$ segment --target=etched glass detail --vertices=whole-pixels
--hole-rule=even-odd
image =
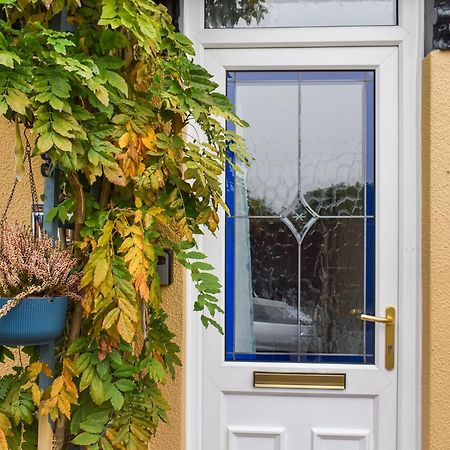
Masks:
[[[237,114],[246,118],[251,127],[239,131],[247,141],[252,159],[249,167],[239,161],[240,171],[227,171],[227,201],[232,214],[227,218],[226,357],[230,360],[263,360],[374,363],[374,336],[372,324],[365,324],[358,318],[363,311],[371,313],[374,307],[374,72],[307,72],[289,71],[284,72],[229,72],[228,77],[228,94],[235,105]]]
[[[205,0],[205,27],[214,29],[221,28],[250,28],[259,27],[263,28],[327,26],[352,26],[397,25],[397,0],[391,0]]]

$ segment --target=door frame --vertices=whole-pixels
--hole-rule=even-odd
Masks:
[[[421,63],[423,52],[423,0],[398,0],[399,25],[386,27],[321,27],[311,28],[204,30],[203,0],[184,0],[182,7],[182,31],[192,39],[197,53],[196,60],[204,65],[206,50],[217,48],[239,48],[322,47],[397,46],[399,50],[399,216],[399,290],[398,347],[412,349],[398,353],[398,392],[397,419],[398,423],[397,450],[421,450],[421,444],[421,237],[421,201],[420,197],[421,179],[420,135],[421,115]],[[192,309],[195,290],[188,274],[186,274],[186,348],[185,361],[186,403],[185,440],[186,450],[198,450],[202,448],[202,427],[203,393],[202,338],[203,332],[199,317]]]

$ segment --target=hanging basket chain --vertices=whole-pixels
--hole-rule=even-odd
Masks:
[[[38,197],[36,185],[33,171],[31,153],[31,146],[26,130],[24,130],[25,144],[25,155],[24,155],[28,162],[29,170],[29,179],[33,205],[33,209],[35,209],[38,202]]]
[[[37,213],[38,207],[37,209],[38,198],[36,185],[32,166],[31,149],[31,145],[25,128],[24,133],[25,147],[23,162],[27,161],[29,169],[29,180],[32,199],[32,211]],[[20,301],[32,294],[37,294],[45,291],[47,286],[30,286],[25,291],[21,292],[11,299],[4,305],[0,309],[0,318],[6,316],[10,310],[17,306]],[[8,212],[12,203],[17,186],[19,181],[16,176],[14,183],[7,201],[5,209],[0,220],[0,227],[4,224],[6,220]]]
[[[31,149],[31,145],[27,134],[27,130],[25,129],[23,134],[25,139],[25,149],[24,153],[23,162],[27,161],[29,169],[29,180],[32,199],[32,212],[37,212],[38,197],[36,185],[32,166]],[[1,217],[0,222],[0,227],[6,221],[7,215],[13,200],[16,189],[19,181],[16,176],[14,183],[7,201],[5,209]]]

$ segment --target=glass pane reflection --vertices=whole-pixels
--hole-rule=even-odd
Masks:
[[[339,220],[335,219],[320,219],[314,224],[306,235],[301,245],[301,310],[310,312],[313,319],[314,335],[317,339],[315,353],[362,354],[364,350],[364,324],[358,317],[364,310],[364,219]]]
[[[374,363],[374,324],[364,324],[358,317],[364,311],[371,313],[374,308],[374,77],[373,71],[345,72],[229,72],[228,77],[228,93],[238,113],[249,121],[250,128],[238,131],[244,135],[254,159],[249,167],[242,166],[239,172],[227,172],[227,200],[233,215],[227,218],[226,357],[230,360],[296,361]]]
[[[391,0],[205,0],[205,28],[212,28],[297,27],[330,26],[360,26],[397,25],[397,0]]]

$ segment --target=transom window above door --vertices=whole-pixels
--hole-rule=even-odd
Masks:
[[[205,27],[214,29],[221,28],[290,27],[339,26],[358,26],[397,25],[397,0],[391,0],[205,0]]]
[[[240,72],[227,72],[227,94],[235,106],[237,114],[250,122],[250,128],[239,130],[247,142],[252,159],[249,167],[239,162],[240,170],[235,172],[229,166],[226,177],[226,200],[231,212],[226,222],[226,360],[271,361],[374,363],[374,327],[359,320],[362,312],[373,314],[375,310],[375,93],[374,71],[278,71]]]

